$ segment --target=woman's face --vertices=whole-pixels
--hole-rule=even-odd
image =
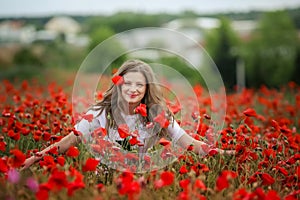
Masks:
[[[123,99],[128,103],[132,105],[137,105],[140,103],[144,96],[146,91],[146,79],[142,73],[138,72],[129,72],[124,75],[123,74],[124,82],[121,87],[121,91]]]

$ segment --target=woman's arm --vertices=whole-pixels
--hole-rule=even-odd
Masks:
[[[72,146],[77,144],[80,140],[80,136],[77,136],[72,132],[66,136],[59,141],[49,146],[43,150],[28,158],[24,162],[22,170],[23,170],[29,167],[36,162],[42,159],[46,152],[55,147],[57,147],[59,153],[63,153],[67,150]]]
[[[185,133],[178,139],[177,144],[182,147],[182,148],[187,149],[192,145],[192,151],[193,151],[198,154],[201,155],[205,156],[206,155],[212,150],[214,150],[221,154],[226,154],[231,155],[235,154],[235,150],[224,150],[217,148],[212,145],[208,145],[207,143],[197,140],[193,138],[189,135],[186,133]]]
[[[184,149],[189,149],[189,148],[192,144],[192,150],[196,153],[204,156],[208,154],[211,150],[214,150],[220,153],[221,154],[235,154],[235,150],[224,150],[220,149],[201,141],[195,139],[188,134],[182,129],[176,121],[174,121],[174,123],[169,125],[168,128],[168,132],[170,136],[174,141],[176,143],[181,147]]]

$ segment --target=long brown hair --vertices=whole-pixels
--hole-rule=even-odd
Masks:
[[[145,95],[141,101],[141,103],[146,104],[148,116],[143,119],[145,123],[149,122],[153,122],[153,118],[163,111],[166,113],[166,117],[170,122],[173,118],[172,114],[167,107],[161,90],[157,82],[153,71],[151,67],[146,63],[140,60],[129,60],[124,62],[118,70],[113,76],[122,76],[129,72],[139,72],[143,74],[146,80],[146,90]],[[121,87],[123,86],[119,85],[111,84],[108,90],[104,93],[103,100],[95,104],[92,108],[93,110],[100,111],[99,114],[100,116],[105,110],[106,114],[106,121],[107,119],[106,129],[109,130],[109,128],[116,128],[118,124],[117,125],[116,121],[119,115],[120,117],[121,110],[120,106],[114,106],[119,104],[122,99],[122,95],[120,95]],[[164,127],[161,131],[162,136],[166,134],[166,130]],[[149,110],[150,107],[155,107],[155,109]]]

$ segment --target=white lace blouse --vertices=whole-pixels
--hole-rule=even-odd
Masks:
[[[160,139],[157,133],[152,133],[148,130],[144,124],[140,122],[139,118],[139,114],[130,115],[126,115],[121,113],[124,120],[131,131],[138,130],[138,134],[137,139],[141,144],[147,144],[147,148],[150,148]],[[96,129],[100,127],[105,128],[107,123],[106,116],[106,112],[104,111],[99,115],[98,115],[100,111],[89,110],[86,114],[92,114],[94,117],[91,123],[84,119],[75,125],[75,129],[83,134],[83,138],[87,141],[91,141],[91,133]],[[174,119],[174,123],[170,123],[167,129],[168,137],[173,141],[171,142],[176,143],[179,139],[185,132]],[[107,134],[104,139],[111,142],[115,143],[116,141],[120,141],[125,140],[120,137],[118,130],[110,128]]]

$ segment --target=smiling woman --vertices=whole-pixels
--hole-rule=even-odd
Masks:
[[[139,103],[140,103],[144,96],[146,91],[146,80],[143,74],[139,72],[129,72],[123,76],[124,78],[124,83],[121,89],[122,91],[121,93],[124,100],[133,108],[137,107]],[[128,109],[131,110],[133,109]]]
[[[180,127],[173,114],[166,105],[166,103],[151,67],[146,63],[139,60],[128,60],[121,66],[112,79],[112,83],[110,87],[104,94],[103,100],[91,107],[89,111],[84,115],[82,120],[75,125],[76,131],[68,135],[59,142],[55,144],[60,152],[64,152],[79,141],[87,141],[93,151],[96,149],[101,158],[101,162],[108,163],[119,161],[125,162],[124,169],[128,166],[128,160],[137,160],[144,159],[145,163],[150,149],[163,138],[169,138],[173,143],[186,150],[190,149],[200,155],[204,155],[209,152],[234,154],[235,151],[225,151],[195,139],[186,133],[184,129]],[[45,153],[54,147],[50,146],[38,154],[41,156],[35,156],[28,158],[25,162],[25,169],[36,161],[42,158]],[[121,154],[116,149],[123,151],[130,151],[134,150],[137,154],[137,158],[131,154]],[[160,159],[168,156],[163,148],[158,154]],[[170,143],[163,140],[162,145],[167,145]],[[170,148],[167,148],[167,153],[171,153]],[[104,157],[108,157],[108,161],[104,161]]]

